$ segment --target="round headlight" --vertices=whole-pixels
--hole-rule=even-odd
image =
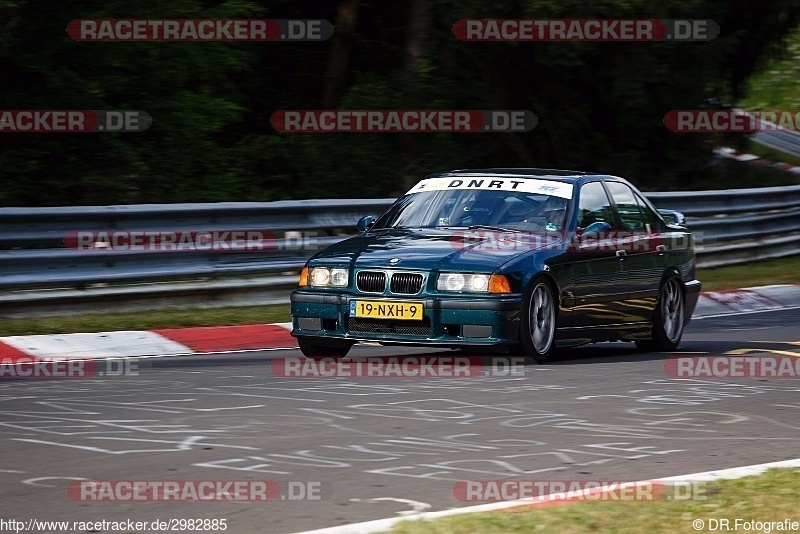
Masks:
[[[459,291],[463,289],[465,282],[464,275],[457,273],[450,273],[445,276],[445,286],[447,290],[454,291]]]
[[[320,267],[311,269],[311,279],[312,285],[321,286],[327,285],[329,281],[330,277],[330,271],[326,268],[318,268]]]
[[[331,285],[336,286],[346,286],[348,282],[348,271],[345,269],[332,269],[330,277]]]
[[[485,275],[473,275],[470,279],[470,288],[474,291],[485,291],[488,289],[488,285],[489,277]]]

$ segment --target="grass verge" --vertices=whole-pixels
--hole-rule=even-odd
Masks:
[[[290,318],[290,306],[285,305],[231,307],[204,309],[155,310],[101,314],[91,314],[71,316],[38,317],[26,318],[0,318],[0,335],[19,335],[127,330],[147,330],[161,328],[171,328],[288,322]]]
[[[770,469],[763,475],[731,480],[715,481],[705,500],[659,501],[593,502],[587,501],[547,507],[520,507],[497,512],[463,515],[429,521],[409,521],[401,523],[391,530],[391,534],[471,534],[542,533],[575,534],[599,532],[608,533],[676,533],[720,531],[765,532],[765,529],[748,529],[741,525],[735,530],[736,518],[745,521],[782,522],[786,519],[800,522],[797,512],[797,497],[800,493],[800,469]],[[712,520],[730,520],[728,529],[722,528]],[[780,531],[773,526],[772,531]]]
[[[784,152],[762,145],[754,141],[750,141],[746,152],[752,154],[769,161],[786,163],[795,166],[800,166],[800,159]]]
[[[697,277],[702,283],[702,291],[713,291],[776,284],[800,283],[800,256],[792,256],[792,257],[768,260],[739,265],[697,270]]]
[[[232,307],[203,309],[158,310],[101,314],[22,318],[0,318],[0,336],[59,333],[92,332],[122,330],[146,330],[150,329],[288,322],[290,318],[290,309],[288,305]],[[709,269],[698,269],[698,277],[703,283],[703,291],[710,291],[763,285],[800,282],[800,256],[781,259],[769,260],[742,265]]]

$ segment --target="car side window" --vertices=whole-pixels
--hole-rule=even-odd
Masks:
[[[611,227],[615,226],[610,202],[604,188],[600,182],[590,182],[583,185],[580,190],[579,206],[578,211],[578,228],[586,228],[591,224],[597,222],[607,222]]]
[[[647,232],[645,222],[634,194],[630,187],[620,182],[606,182],[607,186],[616,206],[621,222],[623,230],[638,232]]]
[[[645,202],[639,195],[636,195],[636,199],[639,206],[640,210],[643,215],[645,223],[650,233],[663,233],[664,231],[663,223],[659,217]]]

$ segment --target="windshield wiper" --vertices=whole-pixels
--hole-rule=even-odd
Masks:
[[[513,229],[489,225],[475,224],[467,227],[469,230],[484,229],[505,232],[522,233],[522,230],[517,229]]]

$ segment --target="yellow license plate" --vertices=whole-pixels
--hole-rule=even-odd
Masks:
[[[352,316],[359,317],[385,319],[419,320],[423,320],[423,304],[420,302],[415,302],[395,301],[391,302],[383,301],[374,301],[350,300],[350,312]]]

